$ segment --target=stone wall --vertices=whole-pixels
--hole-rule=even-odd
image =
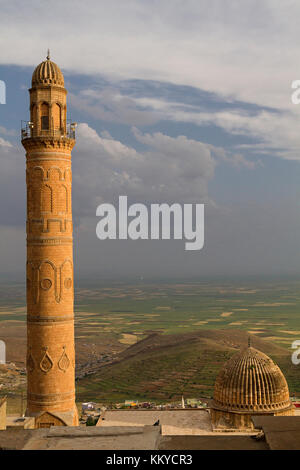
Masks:
[[[287,409],[275,412],[266,413],[262,414],[258,413],[238,413],[220,410],[214,409],[213,408],[210,410],[213,429],[216,430],[234,429],[239,430],[248,430],[250,431],[254,429],[254,426],[252,420],[253,416],[290,416],[294,415],[294,408],[293,406]]]

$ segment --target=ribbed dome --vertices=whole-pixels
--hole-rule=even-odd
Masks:
[[[280,369],[268,356],[252,347],[249,347],[234,355],[221,370],[216,380],[214,394],[213,408],[225,411],[232,411],[249,413],[259,411],[259,413],[282,410],[291,407],[288,386],[286,380]]]
[[[48,55],[46,60],[37,66],[33,73],[32,78],[32,87],[44,85],[45,86],[54,85],[64,87],[64,78],[62,73],[59,67],[55,63],[51,61]]]

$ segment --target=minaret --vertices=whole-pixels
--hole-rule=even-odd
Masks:
[[[30,90],[30,121],[22,125],[22,143],[26,151],[27,217],[27,398],[26,416],[36,416],[36,423],[42,415],[40,426],[61,425],[78,425],[78,415],[75,403],[75,363],[73,297],[73,252],[71,190],[72,179],[71,172],[71,151],[75,144],[75,123],[68,125],[66,117],[66,99],[67,91],[64,87],[64,77],[58,66],[52,62],[48,51],[47,59],[37,66],[32,76],[32,86]]]

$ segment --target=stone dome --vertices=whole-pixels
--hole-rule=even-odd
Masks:
[[[46,60],[39,64],[34,71],[32,77],[32,87],[44,85],[45,86],[54,85],[64,87],[64,78],[62,73],[58,65],[51,61],[48,53]]]
[[[276,412],[291,408],[288,385],[284,376],[280,369],[268,356],[254,348],[249,346],[236,354],[227,362],[221,370],[216,380],[212,408],[228,412],[248,413],[265,413]]]

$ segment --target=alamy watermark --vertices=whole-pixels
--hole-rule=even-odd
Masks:
[[[204,204],[180,204],[176,203],[169,205],[165,203],[159,204],[150,204],[150,211],[145,204],[137,203],[133,204],[128,207],[127,196],[119,196],[119,204],[117,210],[113,204],[106,203],[100,204],[97,208],[96,215],[102,218],[97,224],[96,229],[96,235],[101,240],[112,239],[126,240],[127,239],[136,240],[140,239],[145,240],[168,240],[172,239],[177,240],[186,240],[185,245],[185,250],[201,250],[204,245]]]
[[[0,80],[0,104],[6,104],[6,86],[4,81]]]
[[[6,362],[6,345],[4,341],[2,340],[0,340],[0,364],[5,364]]]
[[[293,342],[291,348],[296,350],[292,353],[291,361],[292,360],[293,365],[299,365],[300,363],[300,340],[296,340],[294,341]]]

